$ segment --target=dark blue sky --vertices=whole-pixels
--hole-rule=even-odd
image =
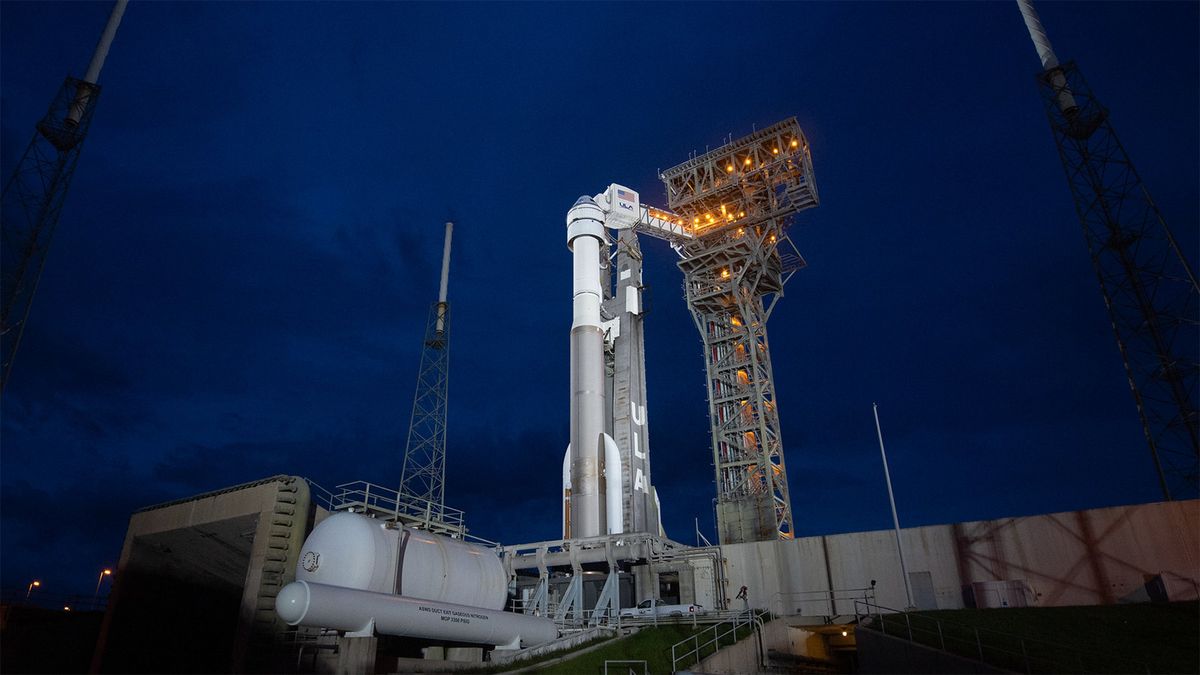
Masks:
[[[566,441],[570,271],[562,218],[577,196],[620,181],[665,206],[656,173],[725,138],[796,115],[809,136],[822,206],[799,216],[792,236],[810,264],[792,282],[769,327],[794,511],[800,535],[888,527],[889,519],[870,405],[879,401],[902,523],[929,524],[1156,500],[1157,484],[1034,80],[1039,65],[1014,2],[991,3],[681,4],[443,4],[133,3],[100,80],[105,89],[53,245],[3,408],[1,585],[21,588],[35,575],[57,590],[91,593],[98,569],[117,561],[128,516],[137,507],[280,473],[304,475],[327,487],[353,479],[397,484],[427,307],[435,298],[443,220],[452,211],[457,222],[451,289],[453,316],[447,496],[480,535],[512,543],[558,536],[558,475]],[[1040,12],[1061,59],[1078,60],[1158,203],[1193,259],[1197,246],[1199,4],[1191,3],[1041,3]],[[669,536],[691,542],[693,516],[710,537],[712,485],[701,352],[669,247],[646,243],[652,309],[647,326],[652,465]],[[64,74],[82,75],[109,4],[0,4],[2,170],[7,178]]]

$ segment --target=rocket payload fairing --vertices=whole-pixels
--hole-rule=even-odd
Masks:
[[[641,257],[633,227],[641,213],[637,192],[613,184],[606,192],[594,197],[581,197],[567,214],[567,244],[573,255],[573,315],[570,357],[571,435],[563,465],[563,538],[580,538],[632,532],[646,532],[662,535],[657,496],[650,481],[646,424],[644,360],[641,321]],[[610,255],[607,228],[620,231],[616,255]],[[614,257],[617,263],[616,292],[612,291]]]

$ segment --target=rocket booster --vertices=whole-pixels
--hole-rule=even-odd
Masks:
[[[571,484],[570,507],[570,535],[575,538],[600,536],[608,533],[606,499],[601,490],[601,470],[607,441],[613,443],[605,432],[604,340],[601,325],[601,246],[607,241],[604,229],[604,213],[591,197],[579,197],[567,216],[567,244],[573,255],[573,320],[570,333],[570,474]]]

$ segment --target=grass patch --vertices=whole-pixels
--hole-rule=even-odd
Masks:
[[[910,627],[914,641],[978,660],[982,651],[984,662],[1020,672],[1046,673],[1200,673],[1200,605],[1196,602],[1071,607],[972,609],[913,612],[906,615],[885,615],[882,628],[889,634],[908,638]]]
[[[671,647],[678,642],[695,634],[709,630],[712,626],[693,628],[687,623],[644,628],[634,635],[618,640],[595,651],[534,671],[540,674],[603,674],[605,660],[645,660],[650,673],[672,673]],[[738,631],[737,639],[741,639],[750,633],[750,627],[744,627]],[[728,636],[722,640],[722,646],[729,646],[732,636]],[[710,647],[703,655],[711,654],[714,649]],[[640,672],[640,668],[635,667],[636,672]]]

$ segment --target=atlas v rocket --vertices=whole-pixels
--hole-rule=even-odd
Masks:
[[[573,318],[570,335],[570,440],[563,463],[563,538],[584,538],[631,532],[647,532],[663,536],[657,494],[650,481],[642,313],[641,254],[633,228],[642,213],[636,192],[614,184],[607,191],[594,197],[581,196],[567,214],[567,244],[573,255]],[[617,231],[613,242],[605,228]],[[615,242],[616,253],[609,252]]]

